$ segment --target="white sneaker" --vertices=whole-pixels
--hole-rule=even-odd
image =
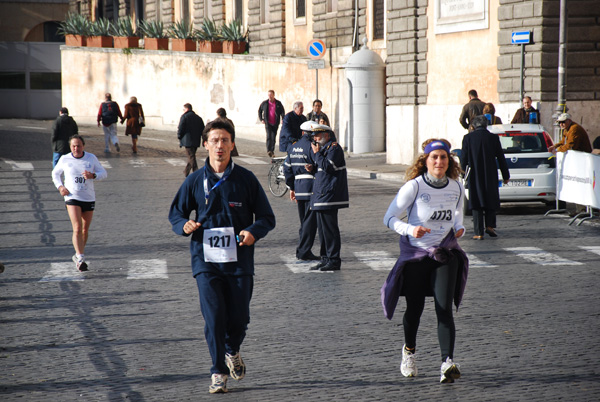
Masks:
[[[228,376],[225,374],[213,374],[212,373],[211,378],[212,383],[209,388],[209,392],[212,394],[217,393],[227,393],[228,391],[226,385]]]
[[[454,363],[452,359],[448,357],[441,365],[441,374],[440,383],[453,383],[457,379],[461,378],[460,367],[458,363]]]
[[[79,260],[77,257],[76,253],[75,255],[73,255],[72,259],[75,263],[76,264],[76,268],[81,272],[89,271],[88,270],[88,266],[84,259]]]
[[[231,355],[226,353],[225,360],[227,366],[230,370],[231,377],[238,381],[244,378],[246,370],[246,367],[241,357],[240,351],[235,354],[236,355]]]
[[[417,376],[417,372],[418,372],[415,359],[415,353],[409,352],[406,348],[405,344],[402,349],[402,354],[401,373],[406,377],[413,377]]]

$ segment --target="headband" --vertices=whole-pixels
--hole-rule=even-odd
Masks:
[[[450,150],[448,146],[445,142],[437,140],[426,145],[426,146],[423,153],[428,154],[435,150],[441,149],[445,150],[448,154],[450,154]]]

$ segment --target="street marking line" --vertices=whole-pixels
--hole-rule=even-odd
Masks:
[[[271,163],[263,160],[249,156],[243,156],[241,155],[237,157],[234,157],[234,161],[239,161],[247,164],[254,165],[262,165]]]
[[[131,159],[130,161],[129,159],[129,164],[133,165],[133,167],[147,167],[147,164],[145,160],[141,159]]]
[[[165,159],[166,162],[174,166],[186,166],[187,164],[188,163],[184,160],[180,159]]]
[[[0,158],[1,159],[7,164],[11,165],[12,169],[18,171],[29,171],[34,170],[33,164],[29,162],[16,162],[10,159]]]
[[[100,166],[102,166],[106,169],[108,169],[112,168],[112,167],[108,161],[103,160],[98,162],[102,165]]]
[[[23,126],[14,126],[17,128],[29,129],[42,130],[46,130],[46,128],[42,127]]]
[[[600,255],[600,246],[580,246],[578,247],[589,252],[591,252],[595,254]]]
[[[85,274],[77,270],[73,261],[68,263],[51,263],[51,267],[49,272],[39,281],[41,282],[69,281],[83,281],[85,278]]]
[[[310,270],[310,268],[318,263],[318,261],[303,261],[296,259],[295,255],[291,254],[281,255],[281,260],[284,261],[284,265],[291,271],[296,274],[305,273],[332,273],[335,271],[328,271]]]
[[[394,266],[398,258],[392,257],[391,253],[384,251],[364,251],[362,252],[354,252],[354,254],[359,260],[367,265],[372,269],[378,271],[390,271]]]
[[[539,248],[535,247],[515,247],[513,248],[506,248],[507,251],[510,251],[523,258],[534,263],[541,265],[583,265],[583,263],[566,259],[559,256],[555,254],[547,252]]]
[[[470,253],[468,254],[469,264],[469,268],[491,268],[498,267],[498,265],[491,264],[484,261],[475,255]]]
[[[145,260],[132,260],[128,261],[129,265],[128,274],[127,279],[168,279],[167,266],[166,260],[158,259],[149,259]]]

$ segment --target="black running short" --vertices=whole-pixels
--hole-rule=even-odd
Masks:
[[[65,202],[66,205],[70,205],[79,206],[83,212],[93,211],[95,208],[95,202],[88,202],[80,201],[72,199]]]

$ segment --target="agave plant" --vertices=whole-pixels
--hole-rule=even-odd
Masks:
[[[206,41],[219,41],[223,40],[220,30],[216,25],[213,19],[204,18],[200,30],[196,30],[196,35],[199,40]]]
[[[58,31],[59,34],[66,35],[79,35],[84,36],[89,35],[91,22],[88,18],[80,14],[69,12],[65,21],[61,22]]]
[[[139,30],[145,37],[152,38],[167,38],[162,21],[152,20],[144,20],[140,21],[140,25]]]
[[[222,26],[221,32],[224,40],[229,41],[233,41],[237,42],[246,41],[247,36],[247,32],[242,34],[242,25],[241,21],[237,20],[233,20],[228,23]]]
[[[111,36],[113,29],[113,24],[108,20],[104,18],[100,18],[95,21],[91,23],[90,32],[90,36]]]
[[[137,36],[136,32],[133,27],[133,23],[131,17],[121,17],[113,27],[112,32],[113,36],[124,37],[132,37]]]
[[[167,32],[170,37],[176,39],[193,39],[195,35],[195,32],[191,24],[187,23],[183,21],[177,21],[169,28]]]

